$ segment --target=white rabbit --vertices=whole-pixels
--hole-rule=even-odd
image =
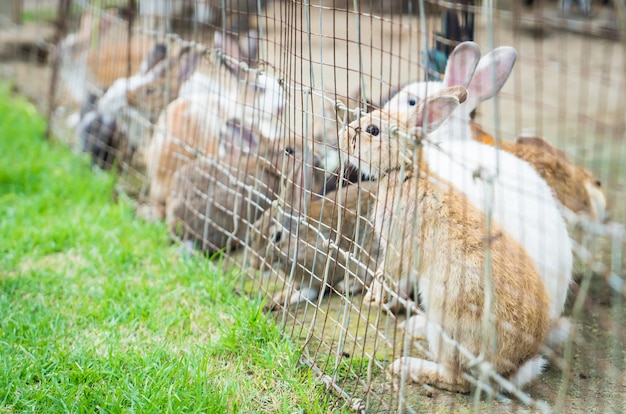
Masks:
[[[509,153],[472,140],[470,113],[478,103],[495,95],[503,85],[511,71],[516,57],[515,49],[508,47],[498,48],[479,60],[480,54],[477,44],[465,42],[458,46],[450,56],[443,82],[421,82],[407,86],[385,106],[386,110],[397,110],[402,123],[406,122],[412,113],[413,103],[419,101],[429,94],[453,85],[468,85],[468,98],[441,127],[429,136],[429,140],[438,146],[426,145],[422,154],[432,173],[447,181],[460,191],[476,206],[485,212],[492,207],[493,219],[515,238],[523,246],[534,261],[547,288],[550,301],[550,316],[552,321],[557,321],[563,311],[572,277],[573,258],[571,241],[569,237],[566,224],[559,210],[558,204],[549,186],[528,163]],[[493,177],[493,197],[489,187],[484,180],[474,178],[477,172]],[[496,83],[492,83],[491,70],[495,63]],[[493,198],[491,205],[486,204],[487,198]],[[559,338],[562,333],[554,332]]]
[[[420,155],[424,148],[408,138],[403,145],[399,136],[392,133],[391,125],[398,124],[400,113],[377,111],[350,125],[340,141],[340,149],[348,155],[349,162],[362,169],[368,165],[367,172],[379,178],[380,184],[374,217],[375,228],[384,242],[384,260],[379,261],[377,277],[365,299],[379,303],[385,301],[381,278],[389,276],[396,284],[402,296],[404,286],[417,284],[427,320],[422,317],[421,332],[410,332],[426,336],[434,361],[408,357],[399,358],[391,364],[391,371],[397,374],[406,368],[409,380],[457,392],[469,392],[470,384],[462,374],[471,372],[474,357],[481,355],[485,364],[520,387],[540,373],[545,362],[539,351],[549,329],[549,303],[545,287],[531,258],[520,244],[495,222],[488,233],[485,215],[459,191],[437,177]],[[440,90],[440,96],[427,98],[417,104],[404,120],[428,132],[434,131],[467,95],[463,87]],[[487,246],[491,255],[492,302],[489,314],[485,313],[486,292],[484,272]],[[484,329],[487,316],[493,323],[487,334]],[[446,340],[446,335],[454,339],[457,345]],[[460,352],[459,345],[473,355]],[[420,325],[413,318],[413,329]],[[429,123],[424,121],[426,111]]]

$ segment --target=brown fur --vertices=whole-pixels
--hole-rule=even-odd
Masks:
[[[178,170],[197,155],[209,156],[217,154],[219,142],[219,128],[221,124],[220,113],[214,113],[215,108],[207,108],[204,119],[200,120],[192,110],[192,103],[187,100],[179,98],[170,104],[159,118],[152,140],[147,146],[145,155],[148,175],[150,181],[149,200],[155,207],[154,219],[163,218],[166,200],[173,188],[175,175]],[[216,129],[207,129],[206,125],[211,125]]]
[[[602,220],[606,203],[606,200],[602,191],[600,182],[591,172],[584,168],[573,164],[563,152],[552,146],[546,141],[538,137],[519,137],[516,142],[500,141],[500,148],[531,164],[534,168],[553,190],[558,200],[566,207],[576,213],[585,213],[595,220]],[[472,122],[473,139],[491,146],[495,146],[495,138],[484,131],[476,124]],[[592,193],[586,188],[588,186],[597,190]],[[601,211],[596,211],[598,204]],[[600,199],[594,203],[594,199]]]
[[[202,251],[215,252],[225,248],[229,250],[244,244],[247,236],[253,224],[276,197],[286,176],[291,174],[303,164],[299,160],[302,156],[301,149],[293,145],[289,146],[291,154],[285,153],[286,145],[275,142],[262,146],[258,153],[243,154],[223,157],[210,156],[197,159],[180,169],[175,176],[174,190],[169,194],[166,206],[166,220],[170,231],[185,240],[194,242]]]
[[[133,38],[129,44],[126,36],[119,36],[117,40],[107,39],[102,39],[101,44],[96,48],[89,51],[87,62],[88,69],[92,75],[92,79],[95,85],[103,89],[107,89],[116,79],[127,77],[138,72],[142,61],[144,57],[150,50],[153,44],[145,38]],[[130,47],[130,72],[128,67],[129,60],[129,45]],[[122,25],[121,30],[125,29]]]
[[[321,292],[327,260],[331,260],[327,281],[328,285],[334,287],[341,293],[354,293],[363,289],[370,281],[367,269],[350,262],[349,271],[351,277],[347,283],[343,283],[346,275],[345,258],[339,256],[336,249],[325,247],[321,235],[328,240],[336,242],[338,219],[341,215],[341,230],[339,234],[338,245],[343,251],[353,253],[356,246],[356,257],[362,266],[367,266],[372,272],[378,257],[380,245],[370,221],[366,218],[371,216],[378,187],[378,182],[361,182],[327,194],[324,198],[312,201],[309,205],[306,221],[311,227],[299,223],[300,216],[293,218],[281,215],[277,207],[266,211],[255,225],[252,247],[251,265],[257,268],[266,263],[282,269],[289,273],[295,264],[294,280],[297,288],[306,287],[317,292]],[[273,298],[273,302],[279,304],[284,303],[289,292],[288,287]],[[342,199],[339,205],[339,191]]]
[[[421,300],[430,324],[440,324],[446,333],[476,356],[485,350],[484,357],[500,375],[512,376],[521,365],[536,357],[548,331],[548,297],[538,272],[525,250],[496,224],[487,233],[484,215],[453,188],[431,175],[419,156],[420,148],[406,148],[390,133],[389,124],[397,124],[400,115],[375,112],[370,116],[352,124],[340,142],[341,149],[377,166],[375,170],[382,176],[375,214],[375,228],[385,242],[384,259],[379,262],[378,276],[365,299],[381,304],[386,301],[380,278],[390,276],[397,290],[418,283]],[[456,347],[445,342],[435,330],[427,329],[429,347],[437,363],[416,359],[400,359],[392,364],[392,371],[397,372],[408,364],[409,378],[417,382],[431,384],[444,389],[459,392],[469,392],[470,384],[460,375],[469,370],[468,359],[461,355]],[[484,336],[483,327],[485,291],[485,251],[490,250],[493,293],[492,315],[495,319],[495,328],[489,337]],[[415,126],[420,126],[420,115],[427,100],[419,104],[411,118]],[[367,132],[374,124],[380,132],[375,136]],[[444,90],[440,95],[450,94],[457,97],[456,91]],[[438,119],[437,109],[427,110]],[[406,167],[406,173],[400,172],[399,167]],[[404,148],[404,158],[397,154]],[[431,130],[437,127],[436,122],[431,124]],[[448,117],[445,113],[438,118]]]

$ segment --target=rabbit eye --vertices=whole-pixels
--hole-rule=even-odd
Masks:
[[[375,125],[371,124],[367,126],[366,131],[368,133],[374,136],[378,136],[380,132],[380,129]]]
[[[280,242],[282,234],[282,232],[281,231],[277,231],[274,236],[274,243],[276,243]]]
[[[595,183],[595,184],[597,187],[601,187],[602,185],[600,180],[596,180]]]
[[[149,87],[145,90],[145,94],[148,95],[150,95],[154,93],[155,92],[155,88],[151,87]]]
[[[411,106],[415,106],[417,104],[417,100],[414,98],[409,98],[408,103]]]
[[[285,153],[289,155],[294,155],[295,153],[295,149],[292,147],[290,146],[285,148]]]

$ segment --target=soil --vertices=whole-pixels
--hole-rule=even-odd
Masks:
[[[589,26],[582,17],[568,20],[574,23],[560,27],[535,22],[536,12],[525,10],[520,20],[505,10],[496,13],[493,26],[488,25],[485,13],[476,17],[475,41],[487,51],[489,43],[513,45],[519,54],[514,72],[496,102],[481,105],[476,119],[488,131],[510,141],[522,132],[539,134],[601,178],[615,223],[626,223],[626,118],[624,108],[626,92],[626,47],[623,42],[564,30]],[[388,89],[422,77],[419,67],[421,43],[420,16],[394,15],[370,16],[309,7],[310,37],[302,30],[307,27],[306,15],[287,3],[275,2],[268,5],[268,18],[261,21],[258,28],[267,39],[260,49],[267,71],[278,70],[289,92],[290,107],[283,121],[292,133],[302,135],[303,128],[310,128],[311,117],[298,116],[308,106],[319,115],[322,105],[321,97],[302,93],[310,87],[343,97],[361,83],[375,102]],[[614,273],[579,261],[567,314],[573,314],[577,331],[572,340],[571,359],[556,357],[545,374],[525,391],[534,400],[553,405],[563,397],[563,412],[626,412],[625,344],[626,340],[624,296],[613,289],[608,281],[623,280],[626,275],[626,242],[598,236],[587,243],[595,259]],[[362,304],[360,295],[348,298],[328,293],[317,307],[303,304],[275,315],[289,336],[308,342],[305,354],[346,393],[365,400],[368,411],[375,412],[398,406],[398,380],[385,375],[384,366],[407,349],[418,356],[418,350],[406,343],[396,326],[404,317],[394,317]],[[39,22],[20,27],[0,26],[0,79],[12,81],[16,88],[46,113],[50,90],[53,26]],[[472,410],[502,412],[538,412],[513,400],[475,402],[472,396],[452,394],[408,384],[403,390],[406,406],[421,412],[467,412]],[[66,125],[67,117],[77,110],[79,104],[59,84],[53,122],[56,135],[72,144],[74,135]],[[282,289],[281,276],[264,277],[250,270],[245,291],[274,293]],[[611,18],[611,9],[594,6],[594,24],[599,27]],[[441,26],[439,18],[428,16],[424,33],[430,34]],[[142,175],[136,174],[122,178],[139,192]],[[241,254],[233,254],[227,262],[237,267],[242,263]],[[546,8],[544,18],[553,18],[557,11]],[[583,290],[589,280],[588,293]]]

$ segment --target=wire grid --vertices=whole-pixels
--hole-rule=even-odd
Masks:
[[[623,308],[624,274],[626,174],[620,161],[626,159],[624,100],[626,90],[624,43],[611,39],[623,32],[623,3],[594,6],[592,19],[561,15],[554,1],[527,8],[515,3],[485,1],[474,6],[451,2],[402,2],[296,1],[254,2],[226,7],[219,2],[186,2],[168,16],[137,14],[129,25],[127,16],[95,2],[74,1],[67,30],[75,35],[72,46],[62,45],[56,48],[60,61],[59,82],[51,113],[54,132],[78,150],[72,111],[87,102],[89,91],[95,104],[116,79],[134,75],[157,40],[167,46],[169,59],[160,85],[152,84],[115,110],[116,131],[100,167],[118,169],[121,191],[138,200],[138,214],[167,220],[173,235],[210,254],[222,249],[226,265],[238,267],[245,276],[244,291],[264,295],[284,333],[302,345],[302,359],[334,393],[343,396],[354,411],[395,411],[420,412],[448,410],[550,412],[622,411],[625,403]],[[577,328],[560,351],[542,349],[552,363],[538,381],[520,391],[476,359],[473,382],[480,385],[468,396],[441,391],[389,373],[391,362],[404,355],[430,355],[425,341],[414,341],[397,326],[410,314],[421,313],[415,299],[397,298],[406,308],[395,315],[363,301],[364,285],[370,285],[383,256],[373,217],[379,185],[341,167],[339,175],[356,183],[331,192],[344,179],[332,178],[331,167],[341,166],[346,154],[336,152],[335,136],[345,134],[348,122],[380,105],[405,83],[426,78],[423,54],[436,43],[435,32],[441,32],[443,9],[475,13],[474,40],[486,51],[500,45],[513,45],[519,53],[513,74],[497,98],[479,105],[476,121],[493,136],[511,142],[521,133],[541,136],[599,177],[608,200],[611,219],[602,224],[564,210],[574,242],[575,280],[566,310]],[[207,88],[219,96],[216,103],[186,101],[201,108],[199,119],[180,121],[166,111],[180,92],[180,74],[185,63],[216,81]],[[245,123],[258,135],[264,115],[263,85],[257,84],[260,75],[269,75],[285,92],[284,107],[267,119],[277,138],[256,148]],[[260,56],[242,64],[213,43],[215,32],[257,30]],[[150,144],[158,134],[177,125],[183,129],[169,136],[168,163],[156,166],[173,189],[155,203]],[[233,145],[207,150],[204,135],[230,136]],[[399,128],[396,138],[406,146],[416,141],[416,131]],[[27,11],[43,10],[51,5],[42,1],[25,4]],[[291,304],[311,291],[319,296]],[[211,6],[201,19],[199,4]],[[235,75],[224,64],[239,68]],[[393,279],[388,294],[394,296]],[[457,343],[460,353],[469,351]]]

